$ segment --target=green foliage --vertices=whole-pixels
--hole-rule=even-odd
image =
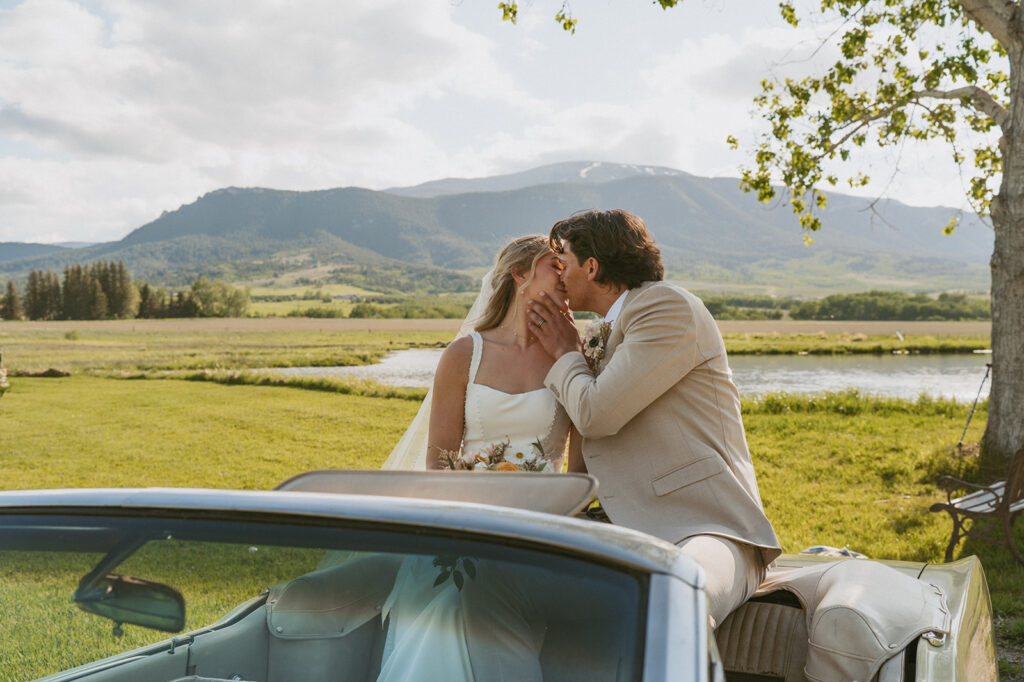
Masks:
[[[138,311],[139,295],[123,262],[111,262],[98,261],[87,265],[77,263],[65,265],[63,281],[52,271],[32,270],[28,276],[25,298],[25,315],[31,320],[76,319],[83,320],[122,319],[135,317]]]
[[[343,309],[324,306],[315,306],[291,310],[287,315],[289,317],[300,317],[319,318],[323,319],[328,318],[346,318],[348,316]]]
[[[201,277],[191,284],[191,295],[196,304],[199,317],[243,317],[249,304],[249,290],[245,288],[236,288],[221,280],[215,279],[211,281]]]
[[[785,309],[797,303],[797,299],[750,295],[736,295],[718,296],[702,294],[698,294],[713,317],[719,320],[761,320],[782,319]]]
[[[1017,617],[1008,619],[1003,625],[1001,629],[1004,638],[1018,645],[1024,645],[1024,618]]]
[[[555,21],[567,32],[574,35],[577,22],[572,16],[569,9],[568,1],[566,0],[558,11],[555,16]],[[498,8],[502,13],[502,21],[508,21],[513,24],[517,24],[518,14],[518,2],[503,2],[498,2]],[[664,3],[673,0],[660,0]]]
[[[426,390],[420,389],[391,386],[368,380],[320,378],[314,377],[287,377],[264,373],[230,370],[205,370],[201,372],[191,373],[175,378],[183,378],[190,381],[208,381],[228,385],[244,385],[288,387],[322,391],[366,397],[398,399],[420,401],[425,397]]]
[[[331,283],[347,285],[387,294],[419,295],[476,292],[479,287],[479,279],[462,274],[437,268],[430,268],[402,265],[349,265],[332,268],[323,283]],[[297,284],[315,284],[299,280]]]
[[[915,401],[873,396],[853,389],[821,394],[803,394],[773,393],[743,400],[743,413],[749,414],[825,413],[846,416],[901,413],[956,418],[963,413],[963,405],[952,399],[938,399],[923,394]]]
[[[517,22],[518,2],[498,2],[498,9],[502,11],[502,21],[509,21],[513,24]]]
[[[991,318],[989,300],[973,300],[962,294],[941,293],[936,299],[923,294],[913,295],[889,291],[872,291],[863,293],[831,295],[819,301],[807,301],[791,307],[789,314],[795,320],[903,320],[907,321],[922,320],[985,320]]]
[[[1024,675],[1024,665],[1001,658],[998,661],[998,672],[1001,680],[1007,680],[1007,681],[1019,679],[1020,676]]]
[[[26,317],[31,320],[92,320],[171,317],[238,317],[245,314],[249,301],[248,289],[233,287],[220,280],[210,281],[202,277],[192,283],[189,291],[169,294],[164,290],[151,288],[148,283],[133,283],[123,261],[117,263],[100,261],[89,265],[75,263],[65,266],[63,284],[54,272],[33,270],[29,273],[25,299]]]
[[[841,22],[834,36],[842,57],[823,73],[799,79],[765,79],[755,103],[770,128],[751,152],[755,165],[742,170],[742,187],[767,203],[777,195],[773,182],[782,182],[802,228],[809,233],[822,227],[818,211],[826,205],[821,185],[836,186],[841,181],[835,171],[837,161],[847,161],[869,142],[882,146],[900,147],[908,140],[942,139],[950,143],[953,162],[962,167],[966,158],[959,141],[966,136],[974,145],[974,172],[968,197],[979,213],[986,213],[994,192],[994,181],[1002,171],[1002,159],[993,135],[1007,119],[1010,94],[1006,54],[1001,43],[1005,27],[988,15],[985,24],[958,2],[902,2],[894,0],[822,0],[820,12]],[[795,27],[799,22],[793,2],[780,2],[781,17]],[[848,175],[846,184],[860,187],[870,180],[865,174]],[[737,139],[729,137],[729,145],[738,147]]]
[[[918,336],[905,335],[903,339],[893,335],[868,335],[860,333],[819,334],[742,333],[723,333],[728,355],[751,354],[779,355],[790,354],[829,355],[860,354],[915,354],[968,353],[977,350],[987,350],[990,346],[990,339],[986,336],[958,336],[952,335]]]
[[[27,318],[31,320],[52,320],[60,317],[62,307],[60,282],[56,272],[33,270],[29,273],[25,296],[25,313]]]
[[[451,319],[461,319],[465,317],[472,303],[447,303],[436,301],[409,300],[393,305],[380,305],[372,303],[359,303],[354,306],[348,316],[352,318],[417,319],[442,318]]]

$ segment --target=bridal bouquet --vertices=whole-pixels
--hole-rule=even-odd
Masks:
[[[444,468],[451,470],[535,471],[544,471],[551,462],[545,457],[544,448],[539,439],[527,445],[518,444],[514,446],[507,438],[504,442],[493,443],[479,452],[468,452],[461,454],[448,450],[440,450],[439,459]]]

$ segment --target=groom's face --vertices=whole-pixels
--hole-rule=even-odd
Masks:
[[[561,280],[566,292],[569,308],[573,310],[585,311],[590,310],[588,306],[593,284],[589,276],[589,264],[585,262],[581,265],[577,257],[572,251],[571,244],[564,239],[561,243],[561,251],[558,257],[562,264]]]

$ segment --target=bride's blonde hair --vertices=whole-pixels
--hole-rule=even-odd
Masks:
[[[548,237],[541,235],[529,235],[514,239],[504,247],[497,257],[491,276],[492,293],[485,310],[475,327],[476,332],[498,327],[504,319],[516,296],[516,285],[513,275],[528,273],[527,278],[520,288],[525,288],[533,279],[538,261],[545,255],[551,252]]]

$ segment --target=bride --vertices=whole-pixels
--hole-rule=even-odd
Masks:
[[[499,254],[457,338],[443,351],[431,390],[412,425],[384,465],[385,469],[485,468],[561,473],[568,442],[569,470],[577,470],[582,462],[581,439],[561,406],[543,383],[553,361],[530,333],[525,302],[543,291],[558,301],[567,298],[560,279],[561,265],[545,236],[533,235],[513,239]],[[459,592],[451,580],[435,587],[437,572],[431,556],[406,558],[383,610],[390,622],[378,682],[425,680],[473,680]]]

